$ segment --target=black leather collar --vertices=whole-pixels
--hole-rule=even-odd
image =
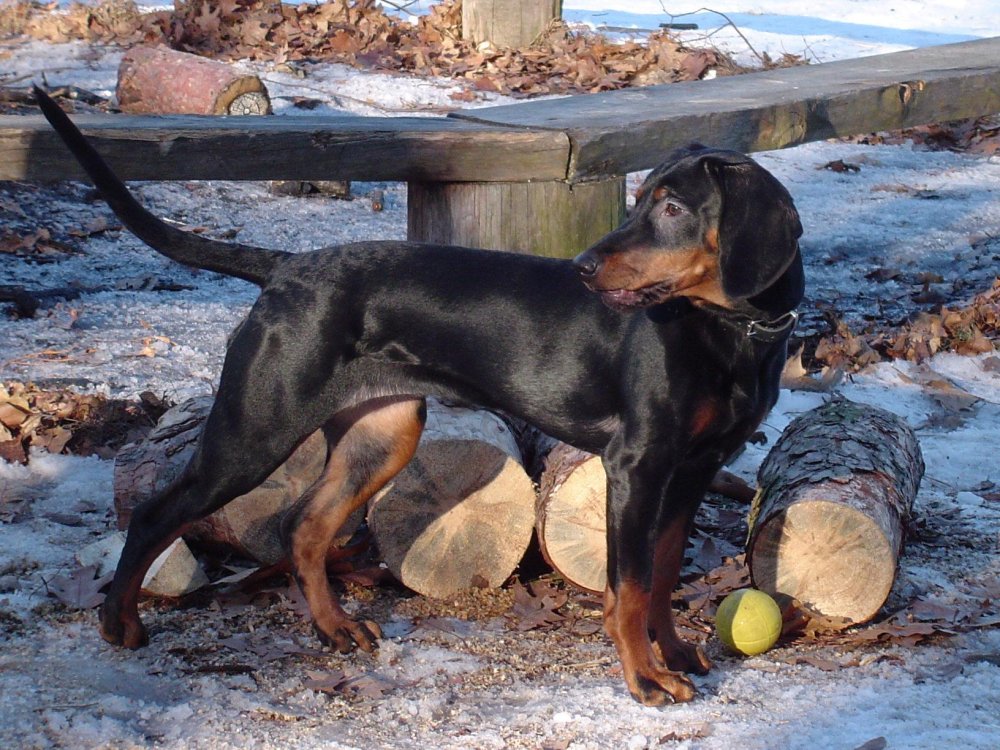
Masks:
[[[733,311],[713,305],[702,309],[709,309],[730,325],[743,332],[746,337],[762,343],[771,343],[779,340],[793,331],[799,319],[799,313],[794,310],[782,314],[774,318],[767,318],[765,312],[747,305],[740,311]],[[679,319],[688,314],[696,307],[687,298],[676,298],[646,309],[646,313],[650,319],[657,323],[665,323],[669,321]]]

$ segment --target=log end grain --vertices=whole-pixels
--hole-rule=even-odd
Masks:
[[[787,427],[758,471],[759,488],[749,520],[748,564],[756,584],[768,593],[790,595],[825,617],[850,623],[863,623],[876,615],[889,595],[903,546],[906,526],[925,466],[914,431],[902,420],[886,410],[837,398],[796,418]]]
[[[885,602],[893,583],[896,569],[896,549],[880,524],[868,514],[842,503],[814,499],[799,501],[767,519],[756,531],[749,554],[749,561],[755,586],[772,595],[781,594],[793,597],[818,614],[845,618],[857,624],[871,619]]]
[[[537,513],[537,528],[542,553],[548,563],[568,581],[587,590],[603,592],[606,585],[606,475],[600,459],[590,455],[540,496]]]
[[[534,523],[533,503],[534,489],[522,466],[505,451],[490,444],[467,440],[442,439],[423,442],[408,466],[370,502],[368,521],[384,562],[398,579],[410,589],[427,596],[442,598],[476,585],[500,586],[516,568],[529,544]]]

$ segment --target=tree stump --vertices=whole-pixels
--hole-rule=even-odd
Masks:
[[[886,601],[895,577],[905,529],[925,466],[914,432],[898,418],[883,410],[838,399],[799,417],[789,425],[760,468],[758,478],[759,489],[751,512],[747,559],[755,585],[768,593],[791,596],[818,614],[852,624],[870,620]]]
[[[560,442],[546,457],[536,508],[536,527],[540,548],[545,559],[563,578],[582,588],[603,593],[606,583],[606,513],[607,479],[601,460],[596,456]]]
[[[500,586],[518,565],[529,545],[534,521],[534,488],[521,463],[519,451],[507,425],[498,417],[488,412],[445,406],[430,400],[427,423],[414,459],[369,504],[368,522],[381,556],[391,571],[404,585],[421,594],[440,598],[474,586]]]
[[[285,557],[280,535],[280,524],[283,513],[320,474],[326,459],[326,440],[318,431],[305,441],[290,458],[259,486],[193,525],[185,535],[186,539],[228,549],[266,565],[274,564]],[[126,528],[135,506],[163,488],[179,475],[192,455],[212,402],[211,397],[199,397],[177,405],[164,414],[156,427],[143,441],[125,446],[115,459],[114,499],[120,529]],[[360,513],[343,528],[334,546],[339,546],[357,527],[361,519]]]
[[[531,45],[546,29],[551,21],[561,17],[561,0],[462,0],[462,38],[478,45],[488,41],[495,47],[525,48]]]
[[[116,97],[123,112],[134,114],[181,114],[226,115],[271,114],[271,106],[266,88],[257,76],[243,73],[232,65],[163,47],[135,47],[125,54],[119,67]]]

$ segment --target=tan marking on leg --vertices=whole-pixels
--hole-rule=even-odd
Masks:
[[[423,426],[422,416],[423,400],[405,400],[378,408],[361,416],[351,425],[332,449],[322,475],[303,495],[292,510],[294,527],[290,535],[292,564],[309,605],[316,628],[322,638],[341,651],[350,650],[355,643],[367,652],[374,649],[377,626],[368,627],[350,620],[331,591],[326,574],[325,563],[328,548],[337,531],[354,511],[360,507],[409,462],[415,452]],[[372,456],[379,463],[361,467],[358,454],[374,450],[385,454]],[[363,470],[367,476],[358,475]]]
[[[683,553],[688,538],[686,518],[680,517],[670,524],[658,540],[654,556],[654,573],[649,616],[649,626],[654,635],[660,658],[673,671],[701,674],[707,673],[712,665],[700,647],[683,641],[676,633],[672,609],[672,594],[678,582]]]
[[[719,412],[719,403],[709,398],[701,401],[696,407],[691,420],[690,429],[690,434],[693,439],[699,437],[710,428],[713,423],[717,420]]]
[[[691,700],[695,693],[693,686],[686,677],[663,666],[656,657],[648,633],[648,622],[651,594],[636,582],[627,580],[619,583],[616,591],[609,587],[605,594],[605,628],[616,645],[622,664],[626,683],[633,697],[647,705],[662,705],[669,702],[681,702]]]

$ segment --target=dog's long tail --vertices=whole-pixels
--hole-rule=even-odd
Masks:
[[[186,265],[213,271],[246,280],[260,286],[266,283],[278,261],[289,253],[233,243],[220,242],[175,228],[155,216],[139,204],[90,143],[57,104],[44,92],[36,86],[33,91],[45,117],[66,144],[120,220],[144,242],[171,259]]]

